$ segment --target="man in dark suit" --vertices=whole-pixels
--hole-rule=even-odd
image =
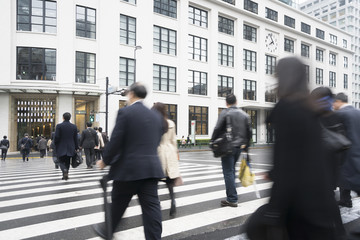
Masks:
[[[144,229],[146,239],[161,239],[162,225],[160,205],[157,188],[158,180],[164,177],[160,161],[157,152],[157,148],[160,142],[163,131],[162,118],[158,113],[149,109],[143,105],[142,101],[147,95],[146,89],[141,83],[135,83],[130,86],[128,97],[128,106],[119,110],[116,123],[109,142],[105,148],[103,156],[103,160],[98,161],[97,165],[102,169],[107,165],[111,166],[109,174],[109,178],[114,180],[112,194],[112,207],[111,211],[112,221],[112,232],[114,232],[122,217],[133,195],[137,194],[142,208]],[[99,236],[106,238],[105,228],[103,224],[93,226]]]
[[[91,169],[92,168],[92,164],[95,163],[95,152],[94,147],[98,145],[98,137],[96,131],[92,128],[92,124],[91,122],[87,122],[86,125],[87,125],[87,129],[83,130],[81,137],[80,143],[80,147],[84,149],[86,159],[87,169]]]
[[[56,152],[60,167],[62,171],[63,175],[62,180],[68,180],[68,175],[70,164],[70,159],[75,156],[76,152],[79,148],[77,138],[77,128],[74,124],[70,123],[71,114],[68,112],[63,113],[63,122],[56,125],[55,136],[54,141]]]

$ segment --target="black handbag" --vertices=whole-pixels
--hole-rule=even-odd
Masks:
[[[336,152],[345,150],[350,148],[352,144],[350,140],[347,137],[340,133],[335,131],[330,130],[324,126],[320,123],[322,130],[322,140],[326,148],[331,151]]]
[[[78,151],[74,157],[72,157],[71,166],[74,168],[76,168],[83,163],[83,159],[81,153],[81,151]]]
[[[232,133],[231,120],[229,115],[227,113],[226,120],[226,128],[224,133],[223,133],[217,138],[212,142],[210,144],[210,149],[211,147],[213,154],[214,152],[214,157],[222,157],[232,153],[233,148],[232,147]]]

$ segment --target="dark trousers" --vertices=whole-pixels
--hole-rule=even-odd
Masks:
[[[351,191],[351,190],[340,188],[340,201],[344,203],[347,203],[352,202]],[[358,195],[359,197],[360,195],[360,191],[356,191],[356,192]]]
[[[26,160],[24,159],[29,157],[30,149],[24,148],[26,149],[21,150],[23,161],[24,161]]]
[[[4,161],[6,158],[8,149],[2,149],[1,152],[1,156]]]
[[[226,189],[227,201],[232,203],[236,203],[238,202],[238,198],[237,193],[235,180],[236,176],[235,169],[236,162],[237,162],[241,153],[241,149],[239,148],[234,148],[232,154],[227,155],[223,157],[221,157],[222,167],[225,184]]]
[[[43,158],[44,157],[46,153],[46,149],[42,149],[38,151],[40,151],[40,157]]]
[[[69,172],[70,164],[71,157],[67,156],[62,156],[58,158],[58,164],[63,173],[65,172]]]
[[[112,200],[112,228],[114,233],[133,195],[137,194],[142,210],[142,216],[144,228],[145,236],[146,240],[160,240],[162,231],[162,219],[161,215],[160,202],[158,196],[158,179],[146,179],[142,180],[132,181],[127,182],[113,181]]]
[[[102,158],[102,150],[100,149],[94,149],[95,151],[95,160],[101,160]]]
[[[86,163],[88,167],[91,167],[92,165],[95,161],[95,153],[94,148],[84,148],[84,151],[86,159]]]

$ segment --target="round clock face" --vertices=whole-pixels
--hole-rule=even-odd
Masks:
[[[278,43],[276,35],[272,33],[268,33],[265,40],[266,47],[269,52],[274,52],[276,51],[278,47]]]

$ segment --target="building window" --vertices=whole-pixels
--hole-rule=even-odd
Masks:
[[[286,38],[284,40],[284,51],[285,51],[289,52],[294,53],[294,41]]]
[[[317,29],[316,30],[316,37],[324,40],[325,36],[325,32],[323,30]]]
[[[243,80],[243,99],[246,100],[252,100],[256,101],[256,81],[248,80]]]
[[[336,66],[336,54],[333,53],[329,53],[329,64],[332,65]]]
[[[233,93],[233,77],[226,76],[220,75],[218,75],[218,97],[225,97],[229,94]]]
[[[329,86],[332,87],[336,87],[336,73],[331,71],[329,73]]]
[[[17,47],[17,68],[16,79],[23,80],[39,80],[56,81],[56,50],[54,49],[39,48],[23,47]]]
[[[96,37],[96,10],[91,8],[80,6],[76,6],[76,36],[95,39]]]
[[[125,100],[119,100],[119,109],[123,108],[127,106],[127,101]]]
[[[316,50],[316,60],[322,62],[323,62],[323,57],[324,53],[323,50],[317,49]]]
[[[271,55],[266,55],[266,65],[265,70],[266,68],[266,74],[273,74],[275,73],[276,63],[276,57],[270,56]]]
[[[120,17],[120,43],[132,46],[135,46],[136,44],[136,18],[131,17],[124,15],[121,14]]]
[[[346,74],[344,74],[344,89],[348,89],[348,75]]]
[[[323,85],[323,69],[317,68],[316,69],[316,84]]]
[[[348,68],[348,57],[345,57],[344,55],[344,68]]]
[[[165,66],[161,65],[154,64],[153,67],[153,90],[158,91],[176,92],[176,68],[174,67]]]
[[[258,3],[254,2],[250,0],[244,0],[244,9],[257,14],[258,12]]]
[[[301,56],[309,58],[310,57],[309,52],[310,54],[310,49],[309,51],[310,47],[308,45],[302,44],[301,45]]]
[[[310,72],[309,65],[305,65],[305,77],[307,81],[308,83],[310,79]]]
[[[334,34],[330,34],[330,43],[337,45],[337,36],[333,35]]]
[[[189,73],[188,78],[188,94],[207,95],[207,73],[203,72],[196,71],[192,70],[189,70],[188,73]]]
[[[134,4],[136,4],[136,0],[121,0],[127,2]]]
[[[277,92],[276,94],[277,90],[276,89],[272,89],[270,90],[266,90],[265,93],[265,102],[269,102],[276,103],[277,99]]]
[[[17,30],[22,31],[43,32],[52,33],[56,33],[57,29],[57,23],[56,25],[57,17],[57,5],[55,1],[39,0],[17,0]]]
[[[177,133],[177,105],[173,104],[164,104],[167,109],[167,111],[168,119],[173,121],[175,124],[175,130]]]
[[[311,26],[302,22],[301,23],[301,31],[308,34],[311,34]]]
[[[245,49],[243,51],[243,58],[244,70],[252,71],[256,72],[256,65],[257,61],[256,56],[256,52]]]
[[[153,46],[154,52],[157,52],[171,55],[175,56],[176,54],[176,31],[175,31],[165,28],[157,26],[154,26],[153,33]]]
[[[164,15],[174,18],[177,18],[177,1],[175,0],[154,0],[154,12]]]
[[[120,57],[120,86],[129,86],[135,82],[135,60],[133,59],[126,58]]]
[[[218,31],[221,32],[231,35],[234,35],[234,21],[230,19],[220,16],[218,16]]]
[[[284,25],[288,26],[292,28],[295,28],[295,19],[285,15],[284,18]]]
[[[190,34],[188,38],[189,46],[189,58],[192,59],[201,61],[206,62],[207,60],[207,39],[191,35]]]
[[[96,62],[96,55],[92,53],[80,52],[76,52],[76,82],[79,83],[86,83],[95,84]]]
[[[228,3],[229,3],[233,5],[235,5],[235,0],[221,0]]]
[[[343,39],[343,47],[346,48],[347,48],[347,40]]]
[[[257,141],[257,110],[246,109],[242,109],[249,115],[250,119],[250,123],[252,131],[252,139],[253,143],[256,143]]]
[[[270,19],[277,22],[278,20],[278,12],[266,7],[265,10],[265,14],[266,18]]]
[[[257,41],[257,29],[248,25],[244,24],[243,27],[243,38],[250,41],[255,42]]]
[[[222,43],[218,43],[218,61],[219,65],[227,66],[232,67],[234,66],[234,48],[233,46]]]
[[[207,135],[208,133],[208,107],[194,106],[189,106],[189,133],[191,133],[191,121],[194,120],[196,121],[195,134],[198,135]]]
[[[192,24],[203,27],[207,28],[208,24],[208,12],[204,10],[191,6],[189,6],[189,23]]]

